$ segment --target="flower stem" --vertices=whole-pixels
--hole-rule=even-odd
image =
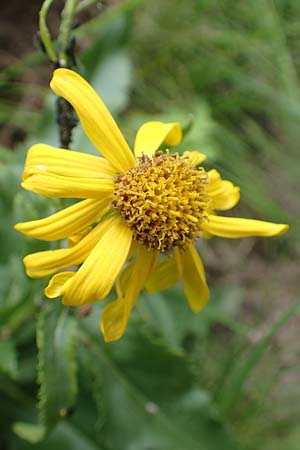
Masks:
[[[66,49],[69,45],[71,32],[74,19],[77,9],[78,0],[66,0],[65,6],[62,14],[62,18],[59,35],[59,42],[60,46],[59,59],[60,66],[64,67],[68,65],[68,58],[66,53]]]
[[[94,5],[95,4],[100,4],[101,6],[101,2],[98,1],[100,0],[81,0],[79,4],[78,3],[77,12],[78,13],[89,7]]]
[[[53,2],[53,0],[45,0],[40,10],[39,15],[39,26],[42,44],[43,44],[45,51],[47,55],[52,62],[56,62],[56,55],[54,50],[53,50],[50,33],[46,22],[48,11],[50,7]]]

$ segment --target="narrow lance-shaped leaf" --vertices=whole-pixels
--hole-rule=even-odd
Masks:
[[[38,320],[37,329],[37,344],[39,352],[38,361],[38,381],[40,385],[39,400],[39,406],[42,424],[49,430],[55,425],[57,421],[66,416],[68,412],[75,402],[77,392],[76,363],[75,347],[76,343],[76,322],[75,318],[69,315],[67,309],[57,303],[53,303],[50,307],[41,312]]]

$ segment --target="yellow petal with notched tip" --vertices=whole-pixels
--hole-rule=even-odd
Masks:
[[[44,171],[54,173],[54,174],[72,177],[87,178],[102,178],[100,177],[113,178],[116,174],[116,170],[111,166],[109,162],[99,156],[96,156],[64,149],[57,148],[43,144],[36,144],[30,148],[27,154],[23,176],[24,181],[27,177],[38,171]]]
[[[233,185],[233,183],[227,180],[223,180],[218,172],[214,168],[208,172],[208,181],[207,190],[208,194],[212,200],[212,209],[219,210],[226,210],[230,209],[235,206],[239,202],[240,196],[240,191],[239,187]]]
[[[125,268],[123,279],[121,274],[118,290],[119,298],[116,300],[108,304],[104,309],[102,315],[101,328],[105,341],[108,342],[114,341],[122,337],[125,331],[129,318],[131,312],[135,304],[141,289],[144,287],[148,277],[153,268],[156,258],[156,254],[147,250],[147,249],[139,245],[139,252],[135,261],[130,264],[130,269]]]
[[[262,236],[268,237],[280,235],[286,232],[289,227],[285,224],[279,224],[257,220],[232,217],[226,217],[213,215],[209,215],[208,220],[201,225],[202,229],[216,236],[227,238],[242,238],[252,236]]]
[[[111,198],[114,190],[114,184],[113,179],[99,178],[100,179],[92,178],[78,178],[58,175],[40,170],[27,177],[26,180],[21,183],[22,187],[27,190],[44,196],[50,198],[95,198],[100,199],[105,196]]]
[[[195,166],[199,165],[200,164],[206,160],[206,155],[197,151],[186,151],[183,153],[183,157],[187,157],[189,159],[189,163]]]
[[[93,223],[106,213],[109,208],[110,199],[105,198],[104,200],[92,199],[84,200],[62,210],[48,217],[38,220],[21,223],[15,225],[15,229],[28,236],[35,237],[35,238],[48,241],[61,239],[79,232]]]
[[[191,309],[196,313],[200,311],[207,303],[210,295],[206,280],[204,267],[200,257],[197,251],[193,245],[189,244],[184,251],[179,252],[181,261],[182,274],[184,291]]]
[[[237,205],[240,199],[240,188],[233,185],[229,181],[230,185],[228,185],[228,189],[224,189],[224,193],[217,196],[213,198],[213,207],[215,210],[219,210],[223,211],[228,210],[232,208]]]
[[[209,196],[211,197],[213,204],[213,209],[218,210],[227,210],[233,208],[239,202],[240,198],[240,187],[234,186],[231,182],[226,180],[222,180],[219,184],[219,186],[212,189],[208,189]]]
[[[79,306],[84,304],[102,300],[109,294],[114,282],[122,268],[127,258],[130,249],[132,238],[132,232],[123,221],[120,216],[116,214],[112,214],[109,219],[110,225],[95,247],[86,259],[74,277],[63,298],[63,303],[72,306]],[[78,245],[82,242],[81,240]]]
[[[179,281],[180,277],[178,270],[177,263],[175,258],[170,256],[170,257],[167,256],[163,261],[159,262],[151,274],[149,278],[145,287],[148,293],[152,293],[162,291],[168,289],[172,287]]]
[[[39,252],[25,256],[24,261],[26,272],[30,277],[37,278],[47,276],[66,268],[76,265],[81,264],[87,257],[96,245],[105,232],[110,228],[112,221],[111,217],[107,217],[102,220],[91,232],[80,240],[77,244],[70,248],[66,248]]]
[[[47,287],[45,288],[44,292],[46,296],[47,297],[52,299],[61,296],[64,292],[67,287],[70,283],[75,274],[75,272],[62,272],[53,276],[50,281]]]
[[[217,170],[216,169],[212,169],[207,172],[209,180],[209,184],[211,185],[216,182],[221,180],[221,176]]]
[[[233,185],[230,181],[224,180],[222,179],[220,174],[214,169],[209,171],[208,170],[207,176],[208,174],[208,182],[207,189],[210,195],[215,197],[224,193],[224,191],[228,190],[230,185],[233,186]]]
[[[118,172],[124,172],[129,168],[135,165],[134,157],[119,128],[110,113],[101,99],[87,81],[81,77],[78,73],[68,69],[61,68],[54,71],[53,77],[50,84],[51,89],[58,95],[67,100],[74,108],[87,135],[93,144]]]
[[[134,148],[134,152],[136,157],[144,155],[151,156],[156,152],[163,143],[167,145],[172,146],[178,145],[181,141],[182,137],[182,132],[179,123],[167,123],[152,121],[154,122],[147,122],[140,127],[138,131],[136,136]]]

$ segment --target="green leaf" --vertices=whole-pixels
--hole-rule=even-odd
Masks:
[[[217,412],[210,396],[196,385],[187,360],[183,354],[170,348],[163,339],[138,322],[130,325],[125,337],[121,341],[107,345],[103,343],[98,326],[90,317],[86,322],[82,323],[83,339],[87,347],[84,351],[97,372],[103,377],[103,426],[102,430],[105,447],[108,441],[111,448],[126,450],[199,450],[203,449],[208,450],[232,450],[238,448],[232,436],[219,421]],[[134,424],[134,430],[127,425]]]
[[[93,75],[92,84],[95,90],[101,95],[102,99],[109,109],[112,114],[118,113],[125,109],[129,101],[129,95],[132,78],[132,66],[128,49],[120,49],[106,56],[99,65],[96,71]]]
[[[77,367],[75,349],[76,351],[76,319],[68,314],[67,309],[58,303],[54,302],[48,305],[40,314],[37,326],[37,344],[39,352],[38,359],[38,380],[40,385],[39,400],[39,406],[42,423],[48,431],[63,417],[65,417],[76,401],[77,387],[76,369]]]
[[[244,325],[235,319],[242,298],[241,291],[238,287],[231,286],[223,288],[221,292],[212,289],[211,294],[211,298],[208,304],[200,314],[195,314],[190,310],[185,296],[181,288],[169,290],[165,292],[155,293],[150,295],[142,294],[138,304],[153,326],[155,326],[172,347],[182,350],[189,341],[191,345],[197,340],[202,341],[205,337],[209,335],[209,329],[211,325],[218,323],[223,325],[234,332],[242,335],[246,335],[248,328]],[[177,320],[180,316],[180,321]]]
[[[0,342],[0,373],[3,373],[12,377],[15,377],[17,372],[17,356],[16,349],[12,341],[4,341]]]

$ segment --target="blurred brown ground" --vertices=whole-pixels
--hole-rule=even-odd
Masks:
[[[1,3],[0,27],[0,73],[4,73],[10,66],[14,67],[25,57],[38,49],[38,41],[36,35],[38,28],[38,15],[42,2],[41,0],[12,0]],[[43,104],[41,95],[33,95],[32,90],[27,96],[26,89],[26,85],[32,85],[41,86],[46,85],[49,74],[49,67],[45,64],[41,64],[37,67],[27,68],[16,75],[12,71],[5,79],[5,83],[0,85],[0,103],[3,101],[16,108],[22,108],[30,110],[39,110]],[[16,145],[24,140],[26,136],[26,131],[12,122],[14,121],[4,122],[0,122],[0,145],[13,149]],[[53,29],[57,28],[59,21],[59,15],[63,2],[60,1],[55,3],[49,14],[49,20]],[[17,85],[21,85],[23,89],[17,90],[13,89]]]

